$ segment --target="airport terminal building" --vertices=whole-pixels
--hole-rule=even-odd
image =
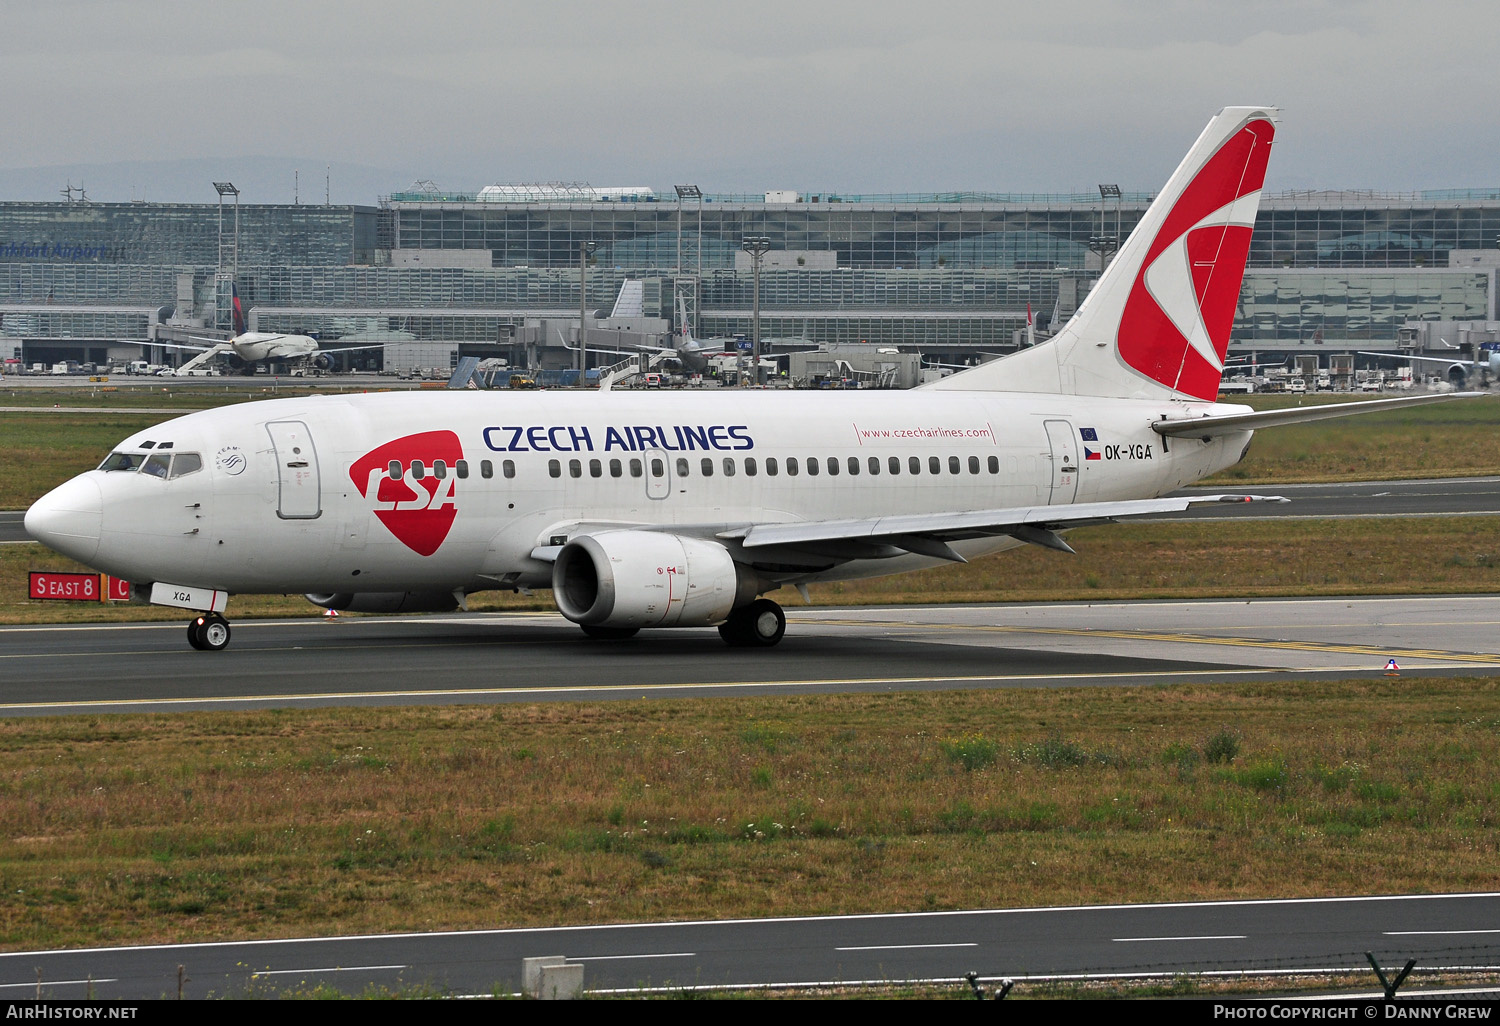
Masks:
[[[830,345],[866,342],[961,362],[1021,345],[1029,309],[1042,330],[1071,313],[1150,202],[1150,195],[919,194],[877,195],[777,191],[748,196],[707,194],[692,186],[664,190],[543,185],[490,187],[474,193],[400,192],[369,206],[52,202],[0,202],[0,353],[27,363],[111,359],[122,345],[205,331],[228,334],[231,282],[248,311],[251,330],[317,333],[324,340],[386,341],[449,357],[511,355],[527,326],[545,346],[576,336],[582,275],[588,316],[610,312],[625,280],[640,280],[638,316],[675,324],[682,309],[700,338],[751,332],[754,279],[746,238],[766,239],[760,274],[761,335]],[[1394,349],[1399,328],[1413,321],[1496,321],[1497,270],[1500,266],[1499,189],[1409,193],[1329,192],[1267,194],[1262,200],[1233,332],[1234,348],[1265,353]]]

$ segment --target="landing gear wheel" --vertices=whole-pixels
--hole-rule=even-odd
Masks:
[[[211,612],[200,615],[188,625],[188,641],[193,648],[204,651],[220,651],[228,645],[231,635],[230,626],[223,616],[215,612]]]
[[[777,645],[785,636],[786,622],[784,613],[778,604],[768,599],[758,599],[750,604],[733,611],[727,621],[719,626],[719,631],[724,641],[732,647],[771,647]]]
[[[630,638],[638,633],[639,628],[614,627],[590,625],[579,625],[585,635],[591,639],[617,641]]]

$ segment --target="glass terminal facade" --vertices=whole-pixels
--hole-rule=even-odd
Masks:
[[[1072,311],[1098,274],[1100,236],[1129,235],[1151,197],[1127,193],[1118,203],[1084,195],[949,194],[882,196],[801,193],[796,202],[766,202],[763,197],[711,196],[685,204],[635,195],[610,201],[547,197],[520,202],[487,202],[474,193],[393,195],[380,206],[240,205],[237,289],[260,330],[319,331],[327,339],[398,332],[401,338],[480,345],[504,343],[527,318],[577,318],[579,246],[596,243],[588,272],[587,308],[608,311],[626,278],[646,280],[645,314],[676,321],[673,296],[688,290],[695,300],[697,335],[708,337],[750,332],[753,280],[740,245],[745,236],[766,235],[779,262],[761,272],[762,335],[831,343],[865,341],[950,352],[1010,349],[1031,310],[1041,326]],[[1500,237],[1500,190],[1382,194],[1358,192],[1282,193],[1263,198],[1233,333],[1236,346],[1391,342],[1405,321],[1496,319],[1496,262],[1450,267],[1450,254],[1495,251]],[[0,336],[15,339],[145,339],[157,324],[214,308],[220,253],[220,213],[232,233],[233,204],[0,202]]]

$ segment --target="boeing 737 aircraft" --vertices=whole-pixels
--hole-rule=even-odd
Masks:
[[[1079,310],[1057,335],[1030,348],[908,392],[745,392],[397,393],[271,400],[191,414],[129,436],[96,469],[60,485],[28,510],[26,530],[56,550],[148,590],[152,602],[199,611],[187,634],[196,649],[222,650],[231,636],[223,612],[232,593],[300,592],[328,609],[385,612],[453,609],[477,590],[551,586],[561,613],[593,638],[622,638],[648,627],[716,627],[731,646],[773,646],[786,631],[782,608],[764,595],[785,586],[896,573],[1030,544],[1071,552],[1059,531],[1252,495],[1158,498],[1240,461],[1256,428],[1453,398],[1454,394],[1261,412],[1215,402],[1278,112],[1268,107],[1234,107],[1215,115]]]

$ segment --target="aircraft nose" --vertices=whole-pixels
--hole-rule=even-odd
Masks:
[[[78,476],[66,482],[45,495],[29,508],[24,519],[25,529],[30,536],[58,552],[86,563],[92,560],[99,547],[102,519],[102,496],[98,483],[88,476]]]

